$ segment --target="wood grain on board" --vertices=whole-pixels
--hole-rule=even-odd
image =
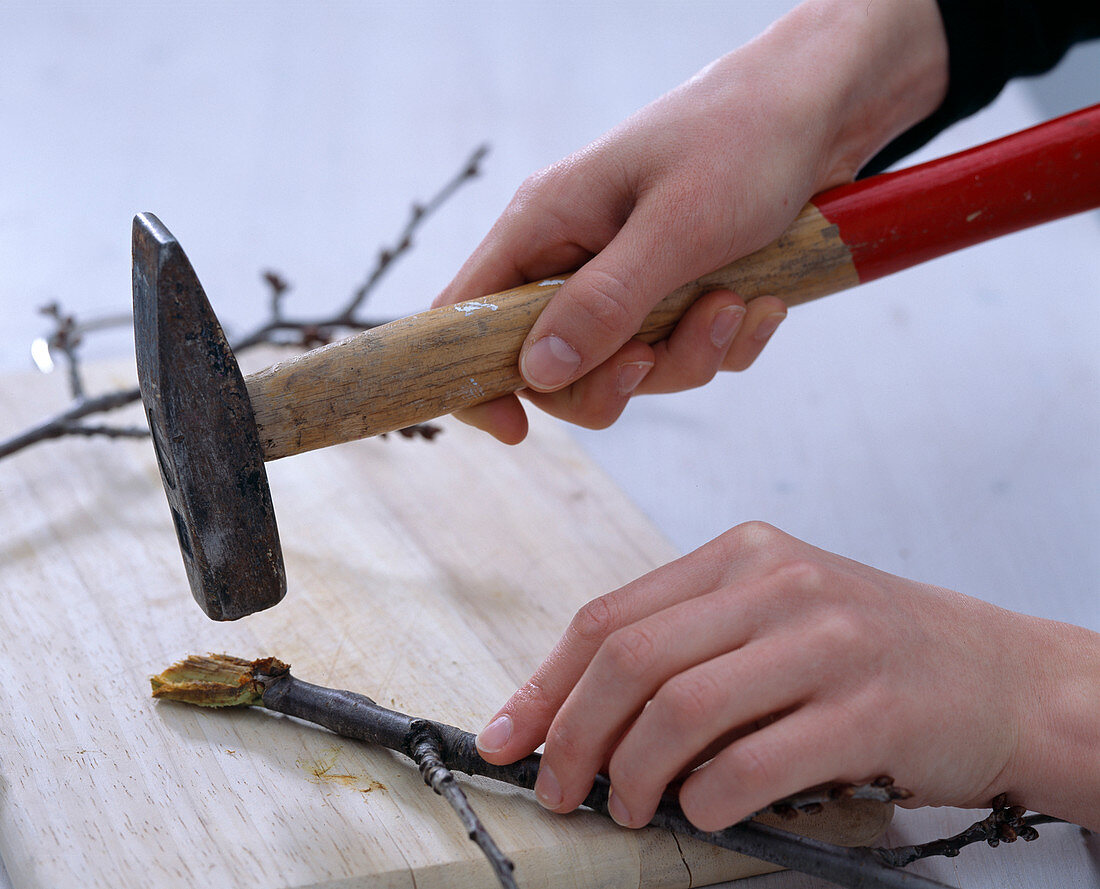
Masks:
[[[149,442],[75,439],[44,443],[0,463],[0,853],[16,889],[73,885],[116,887],[477,887],[489,885],[489,870],[445,803],[430,792],[408,760],[263,711],[206,711],[149,699],[149,676],[188,654],[221,651],[245,657],[278,656],[306,680],[360,691],[400,710],[476,729],[529,673],[553,643],[578,606],[675,556],[671,546],[554,422],[536,418],[529,442],[509,449],[451,420],[435,442],[373,439],[307,454],[268,465],[290,584],[287,599],[273,610],[228,625],[208,621],[191,598]],[[769,866],[656,830],[626,831],[589,812],[560,817],[543,812],[527,793],[481,780],[465,780],[476,809],[516,865],[522,887],[687,887],[770,870]],[[63,382],[53,377],[18,375],[0,378],[0,422],[7,435],[63,406]],[[864,842],[880,831],[890,815],[882,807],[854,805],[797,822],[809,833]],[[129,366],[96,367],[91,390],[133,385]]]

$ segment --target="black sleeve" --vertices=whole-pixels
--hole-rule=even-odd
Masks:
[[[1014,76],[1038,74],[1053,68],[1075,42],[1100,36],[1100,0],[937,0],[947,36],[949,59],[949,85],[945,100],[933,114],[888,144],[860,172],[861,177],[879,172],[926,143],[945,128],[989,104]]]

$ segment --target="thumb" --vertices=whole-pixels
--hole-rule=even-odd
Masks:
[[[569,385],[608,359],[637,333],[647,315],[662,298],[687,281],[711,269],[686,263],[681,239],[672,238],[651,215],[635,211],[609,244],[562,285],[532,328],[521,349],[519,367],[527,386],[538,392],[552,392]]]

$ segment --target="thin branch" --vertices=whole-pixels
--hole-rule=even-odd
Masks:
[[[649,824],[663,827],[706,842],[790,869],[813,875],[848,889],[948,889],[947,885],[933,879],[885,865],[868,847],[844,847],[797,835],[760,822],[745,821],[715,833],[700,832],[680,812],[663,815],[659,807],[657,815]]]
[[[147,427],[127,427],[100,425],[70,424],[65,430],[64,434],[79,437],[104,437],[109,439],[130,438],[149,438],[149,431]]]
[[[958,856],[963,848],[974,843],[985,842],[992,847],[997,847],[1001,842],[1010,843],[1020,839],[1030,843],[1039,837],[1036,826],[1053,823],[1067,823],[1061,819],[1041,814],[1027,815],[1025,807],[1008,805],[1006,797],[1002,795],[993,801],[993,810],[989,816],[975,823],[955,836],[926,843],[885,849],[874,849],[876,856],[884,863],[893,867],[903,867],[915,861],[934,856],[953,857]]]
[[[280,274],[274,271],[269,270],[262,273],[262,277],[269,287],[271,292],[270,304],[271,321],[278,322],[283,321],[282,308],[282,300],[290,286]]]
[[[331,342],[338,334],[369,329],[387,323],[388,319],[374,319],[356,316],[365,301],[395,262],[411,249],[415,235],[432,214],[442,207],[460,187],[478,175],[488,147],[483,145],[473,151],[459,170],[427,202],[414,204],[394,246],[382,249],[373,268],[345,305],[330,316],[311,319],[287,319],[283,311],[283,302],[291,287],[279,273],[267,271],[262,276],[270,291],[269,318],[243,337],[231,340],[231,347],[236,355],[262,344],[293,345],[309,348]],[[40,312],[54,319],[55,329],[46,340],[48,347],[63,354],[67,367],[70,393],[74,401],[68,409],[0,442],[0,459],[40,442],[72,435],[90,437],[138,437],[132,428],[115,427],[105,424],[87,425],[76,422],[93,414],[111,411],[141,399],[138,388],[122,390],[95,397],[86,397],[79,356],[84,333],[131,323],[130,316],[116,315],[79,323],[73,315],[64,313],[56,302],[42,308]],[[431,440],[441,429],[425,422],[399,430],[403,437]],[[294,333],[292,339],[279,335]]]
[[[488,145],[480,145],[470,156],[462,169],[425,203],[412,205],[410,216],[395,245],[380,252],[376,265],[345,307],[340,317],[350,321],[381,278],[394,262],[412,247],[414,236],[425,220],[433,214],[451,198],[456,191],[469,181],[480,175],[482,162],[489,150]]]
[[[498,881],[506,889],[518,889],[513,875],[514,863],[503,853],[477,816],[451,770],[446,765],[443,758],[443,742],[430,721],[416,720],[412,724],[408,747],[411,757],[417,764],[425,783],[437,793],[445,798],[458,815],[467,831],[468,837],[477,844],[489,862]]]
[[[271,290],[271,319],[233,344],[234,352],[246,349],[258,343],[278,342],[276,335],[281,332],[294,334],[296,344],[309,347],[326,344],[340,331],[366,330],[387,322],[383,320],[360,317],[358,312],[383,278],[414,245],[414,237],[431,216],[437,211],[466,183],[481,174],[481,163],[488,152],[488,146],[483,145],[475,149],[460,169],[426,203],[413,203],[406,222],[392,246],[381,249],[372,268],[344,306],[331,315],[323,317],[290,319],[283,316],[281,306],[290,285],[277,272],[267,271],[263,276]]]
[[[85,393],[78,357],[78,350],[82,340],[81,331],[78,327],[73,315],[62,313],[57,301],[41,308],[40,313],[54,319],[55,329],[48,341],[49,347],[56,349],[64,356],[67,364],[69,385],[72,398],[77,401],[83,400]]]
[[[324,726],[333,732],[413,756],[410,747],[419,726],[428,726],[439,741],[442,762],[451,770],[486,777],[531,790],[535,783],[541,758],[534,754],[507,766],[490,765],[477,754],[474,735],[452,726],[412,717],[383,707],[364,695],[317,686],[292,676],[287,665],[273,658],[249,661],[224,655],[212,655],[206,658],[191,657],[152,679],[153,696],[208,706],[256,705]],[[664,799],[651,823],[747,855],[821,877],[850,889],[943,889],[941,883],[887,866],[870,849],[833,846],[750,821],[716,832],[701,832],[688,821],[674,800]],[[583,805],[607,816],[608,781],[600,775]],[[791,808],[790,801],[780,801],[780,807]]]
[[[0,441],[0,459],[17,452],[36,443],[69,435],[80,434],[74,431],[82,426],[76,422],[88,416],[113,411],[140,400],[140,391],[136,388],[120,390],[93,397],[78,399],[67,409],[4,441]]]

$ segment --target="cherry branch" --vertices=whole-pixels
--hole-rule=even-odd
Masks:
[[[1020,839],[1030,843],[1039,837],[1036,826],[1053,823],[1066,823],[1061,819],[1041,814],[1028,815],[1025,807],[1009,805],[1003,793],[994,800],[991,814],[954,836],[925,843],[886,849],[876,849],[875,853],[883,863],[893,867],[903,867],[915,861],[936,856],[957,857],[963,848],[974,843],[985,842],[991,847],[997,847],[1001,842],[1010,843]]]
[[[265,271],[262,276],[269,290],[268,317],[252,331],[230,343],[236,355],[263,344],[288,345],[309,348],[325,344],[341,336],[379,326],[392,319],[375,319],[362,315],[361,310],[379,283],[392,268],[414,245],[414,239],[425,222],[465,184],[480,174],[482,162],[488,151],[487,146],[480,146],[472,152],[458,171],[426,202],[414,203],[394,243],[380,251],[373,266],[345,303],[330,315],[311,318],[287,318],[284,313],[285,299],[291,287],[277,272]],[[113,411],[141,400],[137,386],[90,397],[86,393],[79,352],[86,333],[110,327],[128,326],[132,321],[130,315],[116,315],[82,323],[53,303],[40,310],[54,321],[54,331],[42,340],[48,361],[50,351],[59,354],[66,364],[71,403],[66,409],[5,440],[0,441],[0,459],[38,443],[68,436],[122,438],[148,437],[147,429],[103,423],[83,423],[84,418]],[[418,437],[430,440],[440,431],[438,426],[425,423],[399,430],[404,438]]]
[[[477,844],[489,862],[499,883],[506,889],[518,889],[513,876],[514,864],[499,848],[477,816],[451,770],[445,763],[443,749],[443,740],[431,722],[426,720],[414,720],[410,726],[407,744],[410,756],[417,764],[425,783],[438,794],[444,797],[458,815],[467,831],[469,838]]]
[[[114,411],[140,400],[140,390],[135,388],[115,391],[93,397],[75,397],[69,408],[5,440],[0,442],[0,459],[15,453],[37,443],[66,436],[92,434],[107,435],[106,429],[111,427],[102,426],[94,433],[84,431],[96,428],[79,422],[87,416]],[[148,435],[147,428],[139,431],[143,437]]]
[[[489,764],[478,755],[473,734],[432,720],[419,719],[382,707],[368,697],[353,692],[316,686],[292,676],[286,664],[273,658],[250,661],[225,655],[191,657],[151,679],[153,696],[204,706],[259,706],[323,726],[338,734],[400,752],[417,762],[427,780],[435,767],[485,777],[533,790],[541,758],[534,754],[507,766]],[[756,822],[743,822],[718,832],[703,832],[689,822],[674,799],[665,798],[650,823],[737,852],[817,876],[852,889],[945,889],[941,883],[889,866],[869,847],[847,848],[813,840]],[[778,812],[815,811],[831,796],[831,790],[821,789],[779,801],[771,809]],[[868,785],[836,791],[836,796],[850,795],[887,801],[904,796],[886,778]],[[600,775],[583,805],[606,816],[609,784],[605,777]],[[511,861],[497,859],[478,838],[484,839],[483,830],[470,835],[487,854],[502,885],[511,886]],[[419,745],[427,734],[431,739],[432,762],[427,768]],[[473,813],[460,810],[465,825]]]

